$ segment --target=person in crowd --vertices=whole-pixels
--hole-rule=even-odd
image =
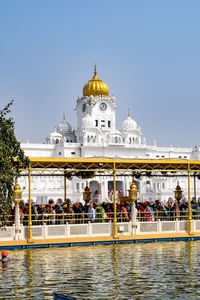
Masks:
[[[53,199],[49,199],[48,203],[50,206],[54,206],[55,204],[54,205],[54,200]]]
[[[54,208],[55,210],[55,212],[57,216],[56,220],[56,224],[63,224],[63,210],[62,205],[58,204],[56,204]]]
[[[105,210],[103,206],[102,205],[98,205],[100,206],[97,206],[96,211],[96,217],[98,221],[99,222],[101,223],[104,222],[102,223],[106,222],[106,217],[107,215],[105,214]]]
[[[146,220],[144,220],[145,214],[145,205],[143,203],[139,203],[138,206],[139,217],[139,221],[142,222]]]
[[[50,225],[54,225],[56,220],[55,211],[53,206],[50,206],[49,213],[49,218],[50,222],[49,223]]]
[[[90,221],[91,222],[95,222],[96,215],[96,211],[94,207],[93,208],[93,203],[90,203],[88,211],[88,218]]]
[[[120,206],[120,211],[122,212],[123,222],[128,222],[129,221],[129,217],[126,206],[124,202],[122,202]]]
[[[32,218],[32,222],[34,225],[38,225],[37,222],[38,218],[38,214],[37,207],[33,202],[31,208]]]
[[[82,215],[83,211],[82,204],[81,202],[77,203],[79,202],[76,202],[73,207],[74,212],[75,216],[76,223],[81,223],[81,220],[83,216]]]
[[[153,207],[154,206],[149,205],[150,211],[151,209],[152,217],[152,221],[155,221],[155,213]]]
[[[167,210],[164,204],[164,202],[160,202],[160,206],[158,208],[158,213],[159,211],[158,216],[159,220],[164,220],[162,221],[167,220],[168,214]]]
[[[194,213],[195,217],[195,219],[200,219],[200,207],[199,203],[197,203],[195,209]]]
[[[67,209],[67,218],[66,219],[69,224],[73,224],[75,219],[74,215],[74,211],[72,205],[69,205]]]
[[[145,203],[146,207],[144,213],[144,218],[145,222],[152,222],[152,211],[151,210],[148,202]]]
[[[171,221],[175,220],[175,210],[174,203],[173,202],[169,202],[168,205],[168,210],[169,220]]]
[[[104,207],[105,211],[106,215],[107,213],[107,218],[108,222],[112,221],[113,217],[113,211],[111,207],[110,203],[106,203],[104,202],[102,206]]]

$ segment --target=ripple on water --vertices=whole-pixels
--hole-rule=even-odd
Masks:
[[[169,243],[137,244],[79,247],[21,250],[9,251],[10,261],[5,265],[0,265],[0,299],[53,299],[53,292],[63,293],[82,299],[195,299],[200,298],[200,267],[199,242],[171,242]]]

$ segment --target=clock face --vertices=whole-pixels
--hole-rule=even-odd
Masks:
[[[86,104],[84,103],[82,107],[82,111],[85,112],[86,110]]]
[[[107,104],[104,102],[103,101],[100,105],[100,109],[101,111],[105,111],[107,108]]]

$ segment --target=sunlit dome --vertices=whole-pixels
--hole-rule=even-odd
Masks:
[[[54,139],[53,138],[55,139],[56,138],[62,139],[62,134],[57,132],[55,129],[54,131],[49,134],[48,138]]]
[[[125,120],[124,121],[122,125],[123,132],[124,131],[128,131],[137,129],[137,123],[130,117],[130,113],[128,113],[128,118]]]
[[[58,132],[65,135],[66,134],[70,133],[72,132],[72,128],[70,124],[66,121],[65,113],[63,113],[63,119],[59,124],[57,127],[57,132]]]
[[[93,97],[100,96],[108,96],[109,94],[109,89],[107,85],[101,80],[98,78],[96,68],[96,64],[95,66],[94,75],[92,79],[91,80],[87,82],[83,88],[83,96],[95,96]]]

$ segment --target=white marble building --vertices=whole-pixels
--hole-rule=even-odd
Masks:
[[[77,129],[73,131],[71,126],[66,120],[65,113],[60,124],[45,139],[43,143],[39,144],[23,143],[21,145],[27,155],[31,157],[71,157],[75,158],[82,157],[104,157],[127,158],[144,158],[148,159],[167,158],[177,158],[195,160],[200,160],[200,149],[167,147],[158,147],[155,141],[154,145],[148,145],[145,138],[142,133],[141,129],[131,117],[129,113],[127,119],[123,121],[120,131],[116,129],[116,102],[115,97],[110,97],[108,86],[98,78],[95,67],[94,75],[92,79],[86,83],[83,89],[83,96],[77,99],[75,108],[77,115]],[[140,199],[143,201],[152,201],[159,199],[162,201],[166,201],[173,196],[173,191],[177,184],[177,178],[155,177],[142,177],[137,183],[139,190]],[[64,184],[63,177],[58,177],[42,176],[42,177],[32,177],[32,198],[39,203],[46,203],[50,197],[55,199],[64,197]],[[101,202],[108,199],[109,192],[113,185],[112,176],[102,176],[88,180],[92,193],[92,200]],[[67,183],[67,197],[74,201],[80,201],[82,198],[82,193],[87,181],[79,178],[75,178]],[[131,178],[127,176],[117,177],[117,189],[121,194],[126,195],[130,185]],[[20,184],[24,192],[24,199],[28,199],[28,179],[25,177],[20,177]],[[180,185],[184,191],[183,195],[187,198],[187,178],[182,177],[178,179]],[[191,197],[193,194],[193,179],[191,179]],[[199,194],[198,181],[197,179],[197,199]]]

